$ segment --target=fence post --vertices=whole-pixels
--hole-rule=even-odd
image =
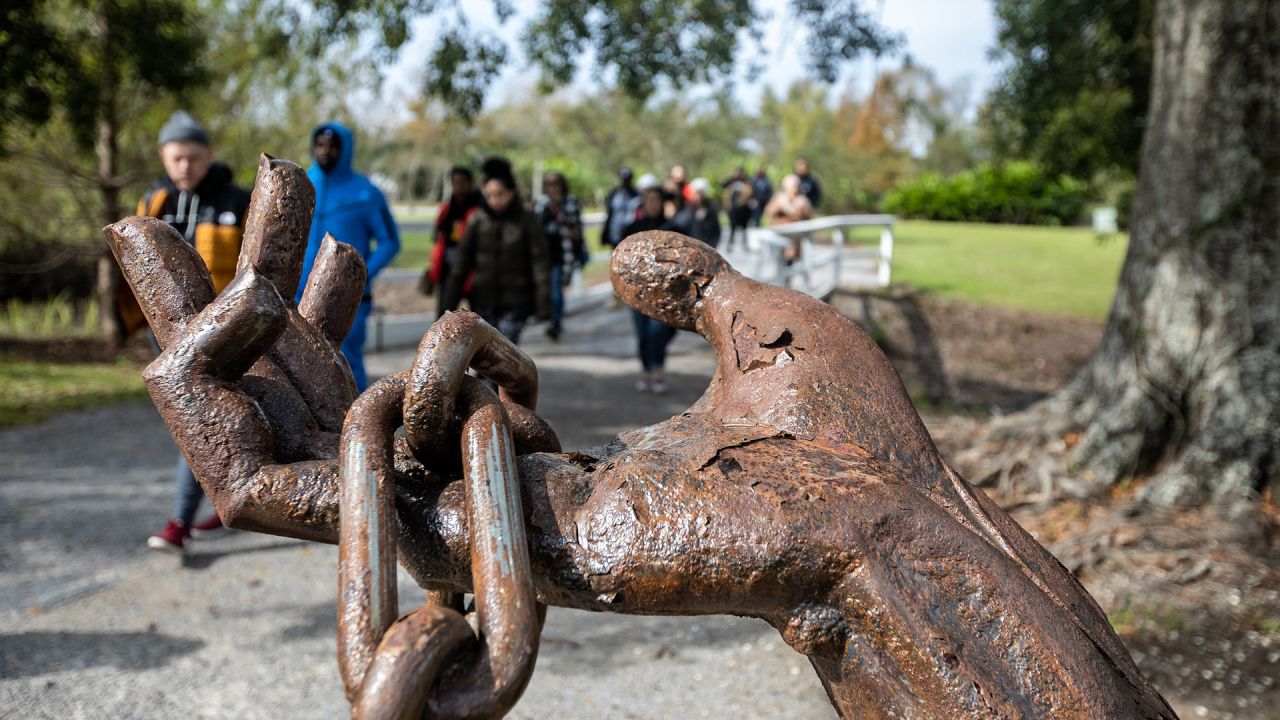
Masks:
[[[880,239],[880,260],[878,270],[878,282],[881,287],[889,287],[891,280],[891,269],[893,250],[893,239],[892,222],[888,222],[882,228]]]
[[[833,275],[834,287],[833,291],[840,289],[842,280],[842,267],[844,243],[844,233],[843,228],[838,227],[833,230],[833,244],[835,252]]]

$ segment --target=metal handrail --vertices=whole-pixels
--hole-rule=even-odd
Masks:
[[[771,284],[791,286],[795,278],[802,277],[809,283],[814,274],[830,266],[833,279],[829,286],[819,285],[805,289],[812,294],[824,297],[841,286],[843,265],[846,255],[862,255],[855,252],[845,252],[846,230],[853,227],[868,226],[881,226],[880,247],[870,255],[877,259],[877,284],[884,288],[890,284],[893,249],[893,225],[897,220],[897,216],[877,214],[830,216],[763,228],[756,228],[749,231],[747,247],[757,255],[749,274]],[[829,230],[833,239],[829,250],[812,243],[812,234]],[[787,248],[791,247],[798,239],[800,243],[800,255],[788,265],[784,257]]]
[[[879,245],[877,279],[879,287],[890,286],[894,239],[893,226],[898,220],[897,215],[885,214],[860,214],[828,216],[768,228],[779,234],[790,237],[828,230],[832,231],[833,243],[838,250],[842,250],[845,237],[844,229],[865,226],[881,226],[881,232]],[[840,262],[843,253],[837,253],[835,257],[837,282],[839,282]]]

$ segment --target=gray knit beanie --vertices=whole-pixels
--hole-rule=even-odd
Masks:
[[[207,147],[211,145],[210,137],[204,127],[186,112],[179,109],[172,114],[159,133],[158,144],[162,146],[170,142],[190,141],[199,143]]]

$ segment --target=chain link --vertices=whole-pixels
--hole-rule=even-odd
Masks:
[[[532,674],[545,607],[538,604],[532,581],[509,407],[520,412],[532,411],[537,392],[536,368],[522,352],[472,313],[449,313],[424,336],[413,370],[389,376],[374,384],[353,404],[343,428],[340,456],[341,494],[339,628],[339,659],[345,686],[356,718],[419,718],[501,717],[515,704]],[[470,535],[475,617],[463,616],[458,594],[430,591],[427,603],[397,620],[394,433],[402,424],[414,456],[431,458],[434,468],[450,461],[443,451],[450,435],[460,441]],[[471,366],[502,383],[502,400],[481,381],[464,373]]]

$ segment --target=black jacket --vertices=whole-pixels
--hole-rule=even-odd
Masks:
[[[182,192],[166,177],[156,182],[139,203],[136,214],[159,218],[173,226],[198,252],[211,272],[216,290],[221,290],[234,277],[242,240],[250,193],[233,184],[231,169],[220,163],[213,163],[199,185],[192,192]]]
[[[670,230],[672,229],[666,221],[660,218],[652,218],[647,216],[643,216],[629,223],[624,229],[622,235],[623,239],[640,232],[655,230]]]
[[[673,216],[668,225],[668,229],[688,235],[705,243],[713,248],[717,247],[720,240],[721,230],[718,208],[715,203],[708,203],[703,209],[701,217],[692,205],[687,204]]]
[[[482,208],[473,215],[465,230],[456,259],[451,268],[445,291],[445,307],[456,307],[461,298],[465,281],[473,269],[475,274],[469,300],[473,308],[482,314],[515,310],[549,318],[551,299],[550,275],[546,244],[538,217],[520,206],[517,200],[508,210],[495,217],[488,208]]]
[[[822,196],[822,191],[819,182],[811,175],[806,174],[798,176],[800,183],[800,193],[806,196],[815,210],[819,207]]]

